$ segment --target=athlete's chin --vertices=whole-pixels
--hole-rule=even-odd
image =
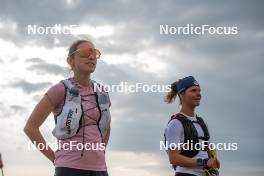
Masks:
[[[199,102],[193,104],[194,107],[195,105],[195,107],[200,105],[200,102],[198,103]]]
[[[84,71],[82,72],[89,73],[93,73],[95,70],[95,68],[86,68],[82,70]]]

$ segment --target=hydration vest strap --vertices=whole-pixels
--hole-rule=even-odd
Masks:
[[[203,140],[207,141],[211,138],[210,137],[209,131],[203,119],[202,118],[197,116],[197,121],[198,123],[201,127],[204,133],[204,139]]]
[[[199,122],[197,121],[192,121],[192,123],[198,123],[199,125]]]
[[[178,120],[182,120],[187,118],[182,114],[178,113],[179,114],[175,114],[171,116],[171,120],[177,119]]]
[[[206,141],[207,138],[202,136],[199,136],[198,139],[200,139]]]
[[[68,79],[62,81],[66,88],[68,88],[70,90],[74,87],[75,87],[72,82]]]

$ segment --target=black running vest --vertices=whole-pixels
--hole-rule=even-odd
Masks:
[[[178,114],[172,116],[170,121],[169,122],[174,119],[178,119],[181,123],[183,127],[184,131],[184,143],[192,143],[193,145],[193,146],[197,143],[199,143],[199,139],[201,139],[205,141],[209,141],[210,137],[208,128],[207,127],[202,118],[197,116],[197,122],[196,121],[192,121],[190,120],[182,114],[178,113]],[[180,153],[181,155],[192,158],[198,154],[199,150],[196,150],[195,147],[192,148],[194,149],[184,150],[182,149]],[[198,136],[198,133],[193,123],[197,123],[200,125],[203,131],[204,135],[202,138],[202,136]],[[165,141],[166,143],[166,140]]]

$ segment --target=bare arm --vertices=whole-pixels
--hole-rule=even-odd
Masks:
[[[169,160],[171,164],[175,166],[188,167],[197,167],[196,159],[191,159],[193,158],[186,157],[180,154],[180,150],[176,149],[174,150],[170,150],[169,148]]]
[[[0,168],[3,168],[3,164],[1,154],[0,152]]]
[[[31,141],[36,143],[36,145],[40,144],[41,143],[45,145],[43,146],[46,146],[46,142],[41,133],[40,132],[39,127],[41,126],[48,116],[52,111],[53,108],[51,103],[47,96],[45,95],[36,106],[30,116],[24,128],[24,131]],[[53,164],[53,162],[55,158],[53,150],[49,147],[47,149],[41,150],[39,151],[43,153]]]
[[[104,142],[106,147],[107,146],[110,136],[111,127],[109,127],[109,130],[108,128],[106,136],[103,140],[103,144]]]

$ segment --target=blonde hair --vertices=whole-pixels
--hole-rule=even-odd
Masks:
[[[171,84],[171,88],[170,93],[169,91],[165,97],[164,96],[164,101],[168,103],[169,104],[175,101],[175,100],[177,96],[177,92],[178,94],[177,89],[177,85],[179,81],[176,81]]]

